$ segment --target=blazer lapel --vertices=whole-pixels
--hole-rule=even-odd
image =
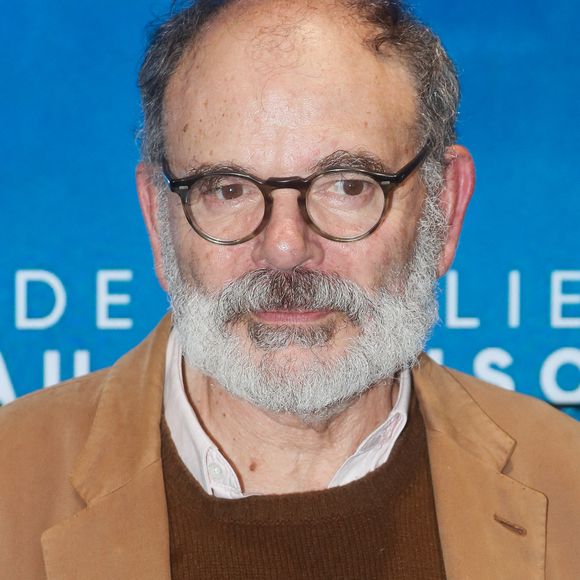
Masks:
[[[71,484],[86,504],[86,508],[45,531],[41,538],[48,580],[109,580],[117,578],[147,580],[170,580],[168,523],[160,453],[160,424],[164,375],[165,349],[171,321],[166,317],[148,339],[120,360],[108,372],[88,438],[70,477]]]
[[[47,580],[109,580],[118,579],[153,580],[170,580],[170,575],[167,516],[164,499],[163,479],[160,461],[153,464],[129,483],[65,521],[46,531],[42,537]]]
[[[414,373],[414,383],[426,425],[438,522],[447,575],[452,580],[487,580],[491,578],[515,580],[539,580],[545,578],[545,559],[547,499],[543,494],[508,476],[504,471],[517,444],[512,437],[497,426],[456,379],[449,372],[423,357],[418,368]]]

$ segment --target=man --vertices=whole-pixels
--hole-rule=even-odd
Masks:
[[[111,368],[10,404],[0,415],[0,434],[15,443],[0,455],[0,568],[3,578],[87,579],[92,578],[376,578],[569,579],[578,577],[580,434],[576,423],[542,403],[495,388],[439,366],[420,353],[436,316],[435,281],[450,267],[475,178],[470,153],[453,142],[458,90],[453,67],[437,39],[396,1],[198,1],[162,25],[152,39],[140,75],[144,111],[143,160],[137,170],[138,191],[153,250],[158,278],[171,297],[172,312],[145,341]]]

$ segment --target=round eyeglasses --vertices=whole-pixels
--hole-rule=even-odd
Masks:
[[[162,163],[164,175],[171,190],[180,196],[185,215],[192,228],[205,240],[222,245],[234,245],[243,243],[257,236],[267,225],[271,216],[273,203],[272,192],[278,189],[290,189],[299,191],[298,204],[303,218],[310,228],[325,238],[339,242],[353,242],[367,237],[380,226],[387,212],[389,193],[404,182],[426,158],[429,148],[426,144],[417,155],[397,173],[388,174],[349,168],[335,168],[315,173],[306,178],[292,177],[260,179],[252,175],[233,171],[220,171],[197,174],[182,178],[173,177],[165,158]]]

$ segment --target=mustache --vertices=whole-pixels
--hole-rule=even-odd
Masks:
[[[282,310],[297,311],[329,310],[341,312],[353,323],[360,324],[376,310],[376,301],[359,285],[336,274],[317,271],[300,267],[289,271],[283,271],[268,269],[259,269],[246,273],[239,278],[228,283],[217,296],[217,317],[225,324],[232,324],[238,322],[247,314],[262,311]]]

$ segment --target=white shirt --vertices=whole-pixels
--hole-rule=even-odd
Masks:
[[[230,464],[203,429],[186,395],[182,370],[182,353],[175,336],[172,330],[167,347],[164,392],[164,410],[165,418],[178,453],[186,467],[207,493],[223,499],[239,499],[250,495],[243,493],[238,477]],[[328,488],[340,486],[361,478],[386,462],[399,436],[406,424],[408,415],[411,391],[411,378],[409,370],[400,374],[398,399],[384,422],[368,435],[351,456],[342,464],[329,483]]]

